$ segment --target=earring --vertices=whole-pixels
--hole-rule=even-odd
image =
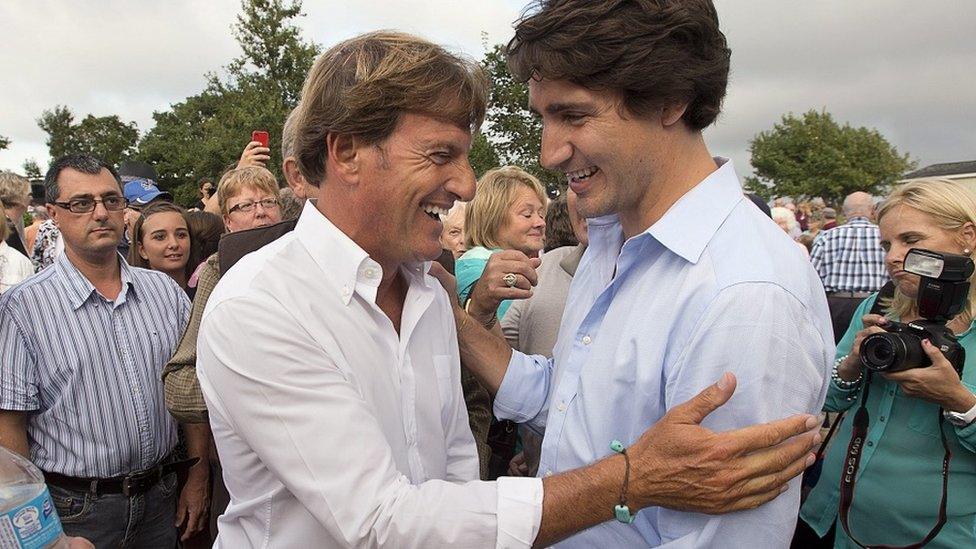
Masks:
[[[963,251],[963,253],[967,255],[971,253],[971,250],[969,248],[965,248]]]

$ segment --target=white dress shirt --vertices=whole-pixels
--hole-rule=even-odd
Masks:
[[[198,374],[232,503],[219,519],[218,547],[530,547],[541,522],[542,484],[539,479],[507,478],[496,483],[478,481],[478,459],[460,387],[459,357],[452,311],[446,292],[427,272],[430,263],[408,264],[401,269],[409,284],[398,333],[374,300],[383,274],[380,265],[308,203],[294,231],[246,257],[225,274],[210,297],[203,316],[198,345]]]

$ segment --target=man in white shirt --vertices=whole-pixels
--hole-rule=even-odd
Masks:
[[[246,257],[224,275],[207,304],[199,336],[198,373],[232,503],[219,521],[218,546],[333,547],[541,547],[610,518],[625,474],[629,474],[628,503],[633,509],[663,504],[715,513],[750,508],[779,495],[785,482],[803,469],[815,440],[815,418],[804,415],[746,432],[718,435],[698,426],[703,417],[730,397],[734,383],[728,376],[670,414],[622,455],[548,479],[504,478],[496,482],[479,482],[477,456],[461,395],[458,352],[452,308],[448,295],[428,272],[431,260],[440,254],[441,220],[456,200],[471,200],[476,184],[466,155],[486,110],[487,82],[479,67],[419,38],[383,31],[347,40],[321,55],[308,77],[297,115],[296,158],[318,201],[307,203],[294,231]]]

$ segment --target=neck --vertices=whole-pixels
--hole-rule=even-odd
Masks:
[[[184,291],[187,287],[187,278],[185,268],[183,268],[176,271],[164,271],[167,275],[171,277]]]
[[[619,217],[626,239],[642,233],[655,223],[684,195],[718,168],[708,150],[700,133],[696,132],[675,137],[677,141],[663,156],[666,160],[651,169],[652,179],[647,182],[646,190],[637,204],[625,211],[620,212]]]
[[[85,278],[89,280],[99,293],[109,299],[114,299],[121,289],[121,270],[116,250],[112,248],[110,252],[95,254],[85,254],[66,246],[65,252],[69,260]]]

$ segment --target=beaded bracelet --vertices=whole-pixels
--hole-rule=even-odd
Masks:
[[[845,355],[834,362],[831,377],[835,385],[842,390],[850,390],[854,389],[860,385],[863,379],[863,372],[859,370],[857,379],[851,381],[847,381],[841,378],[838,372],[839,365],[845,361],[850,355]]]
[[[619,499],[619,504],[614,507],[614,515],[617,521],[626,524],[632,524],[636,518],[635,514],[631,514],[629,506],[626,503],[626,495],[629,482],[630,466],[629,457],[623,444],[618,440],[613,440],[610,444],[610,448],[615,452],[622,454],[625,459],[625,473]]]

